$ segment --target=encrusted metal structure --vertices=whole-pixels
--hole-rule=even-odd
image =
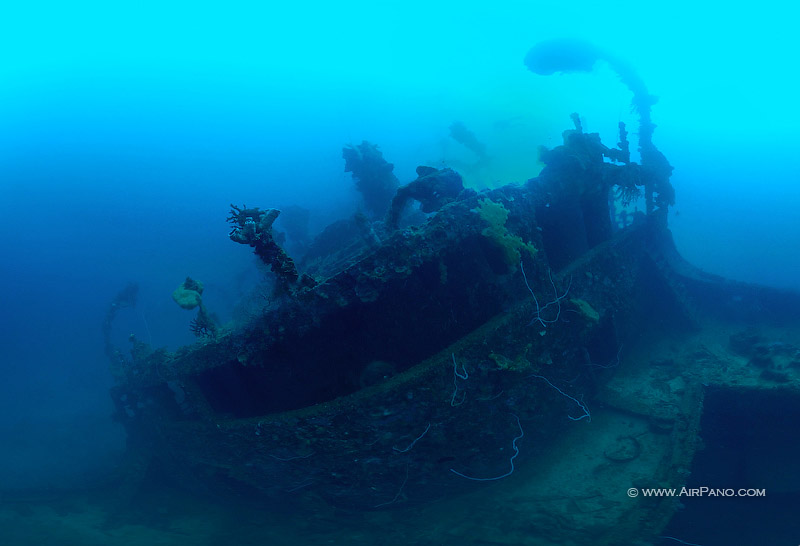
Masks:
[[[762,365],[753,367],[764,333],[740,339],[739,358],[726,353],[727,336],[741,334],[752,317],[790,332],[797,324],[798,295],[728,281],[696,270],[678,255],[667,227],[665,201],[652,196],[651,176],[663,187],[671,169],[661,155],[655,167],[619,161],[627,155],[602,145],[598,136],[576,129],[565,134],[565,145],[541,154],[546,166],[538,178],[489,191],[456,193],[421,222],[391,230],[373,222],[329,253],[321,252],[281,282],[278,303],[252,320],[169,354],[135,342],[133,359],[109,349],[119,381],[112,394],[140,471],[153,464],[182,484],[217,492],[252,491],[269,498],[316,502],[362,511],[398,509],[457,498],[524,475],[525,494],[498,493],[495,500],[504,516],[494,518],[507,536],[518,534],[571,543],[629,543],[636,537],[660,532],[677,507],[674,499],[629,499],[625,488],[685,484],[697,444],[706,384],[727,385],[720,363],[751,379],[752,388],[797,387],[795,345],[786,339],[786,353],[762,355]],[[235,208],[233,219],[244,226],[233,234],[259,250],[260,209]],[[619,211],[645,193],[648,212],[622,223]],[[479,537],[492,532],[493,526],[463,520],[461,533]],[[698,338],[711,321],[725,343],[708,347]],[[270,232],[271,260],[286,271],[287,259]],[[664,339],[692,350],[668,359]]]

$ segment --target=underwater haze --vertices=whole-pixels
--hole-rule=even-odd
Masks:
[[[416,166],[453,167],[476,190],[529,180],[541,171],[537,148],[560,145],[572,112],[579,112],[586,131],[599,132],[606,145],[616,144],[618,121],[627,122],[635,149],[637,114],[631,110],[631,92],[601,60],[591,72],[536,75],[522,62],[533,44],[558,37],[583,39],[629,62],[658,101],[653,107],[654,141],[674,167],[675,202],[669,223],[683,257],[706,271],[740,280],[800,291],[800,159],[796,20],[800,9],[788,2],[733,3],[684,1],[599,3],[583,0],[572,2],[265,2],[189,3],[133,2],[17,3],[3,8],[0,24],[0,214],[0,439],[0,491],[67,490],[105,481],[118,465],[125,448],[125,432],[113,419],[109,389],[114,384],[100,331],[109,301],[130,281],[139,286],[137,307],[121,314],[119,328],[156,347],[174,348],[195,341],[187,326],[193,315],[174,304],[170,294],[188,275],[205,282],[204,296],[223,322],[235,319],[238,301],[258,285],[264,273],[249,249],[228,240],[229,204],[280,208],[295,205],[309,209],[311,234],[363,207],[351,175],[344,172],[343,146],[367,141],[377,144],[402,184],[414,180]],[[451,126],[458,121],[484,143],[487,161],[451,136]]]

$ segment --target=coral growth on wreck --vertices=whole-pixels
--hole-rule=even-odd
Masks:
[[[523,241],[521,237],[513,234],[507,229],[506,222],[510,212],[500,203],[485,198],[480,200],[477,208],[472,210],[490,225],[482,230],[482,234],[493,242],[502,253],[505,263],[511,266],[519,264],[523,251],[535,256],[537,249],[529,242]]]

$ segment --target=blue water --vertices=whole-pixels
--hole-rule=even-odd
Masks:
[[[124,432],[110,420],[111,404],[107,391],[113,383],[103,351],[100,327],[107,302],[130,280],[140,285],[137,309],[120,319],[123,329],[156,346],[174,347],[193,341],[186,327],[190,314],[170,302],[170,293],[188,274],[205,281],[206,296],[225,321],[233,316],[237,299],[259,281],[260,272],[249,250],[228,241],[226,219],[229,203],[276,208],[296,204],[310,209],[312,232],[354,212],[360,204],[350,176],[343,173],[342,146],[366,139],[379,145],[401,182],[413,180],[416,165],[451,166],[463,172],[466,184],[478,189],[529,178],[538,174],[537,145],[557,146],[573,112],[580,112],[586,128],[614,145],[618,120],[636,126],[628,91],[602,62],[591,74],[536,76],[522,65],[526,51],[539,40],[564,36],[586,39],[628,60],[660,101],[653,107],[654,141],[673,165],[677,201],[669,221],[683,256],[703,269],[741,280],[800,290],[800,225],[795,214],[800,204],[797,89],[795,7],[765,1],[740,12],[729,3],[666,2],[602,4],[581,0],[568,3],[363,2],[286,5],[163,3],[21,3],[3,10],[0,34],[0,270],[0,476],[0,489],[59,488],[85,484],[115,467],[124,448]],[[452,122],[461,121],[485,143],[493,162],[481,171],[469,169],[475,156],[447,136]]]

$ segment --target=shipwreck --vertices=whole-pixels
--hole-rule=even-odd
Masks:
[[[275,302],[245,324],[213,325],[201,306],[195,324],[199,342],[172,352],[154,349],[133,338],[132,352],[110,345],[114,315],[132,295],[130,287],[114,300],[104,323],[108,354],[118,381],[111,394],[129,438],[130,485],[155,466],[184,486],[221,494],[242,492],[357,511],[389,511],[465,498],[517,479],[526,493],[503,489],[494,496],[494,517],[476,522],[466,512],[454,526],[465,536],[484,537],[493,532],[561,541],[619,544],[661,533],[677,509],[676,498],[630,498],[627,488],[680,487],[690,482],[706,404],[740,406],[742,400],[796,399],[800,382],[799,296],[794,293],[732,281],[704,273],[680,258],[668,229],[667,212],[674,199],[669,161],[652,145],[649,113],[640,126],[641,163],[631,162],[626,127],[620,124],[618,144],[608,148],[596,134],[584,132],[577,114],[561,145],[541,153],[544,169],[532,180],[480,192],[465,189],[456,171],[422,166],[415,181],[401,186],[376,146],[366,142],[343,150],[348,169],[364,189],[367,213],[331,226],[311,243],[301,261],[287,255],[273,226],[279,210],[232,205],[230,239],[250,247],[275,275]]]

